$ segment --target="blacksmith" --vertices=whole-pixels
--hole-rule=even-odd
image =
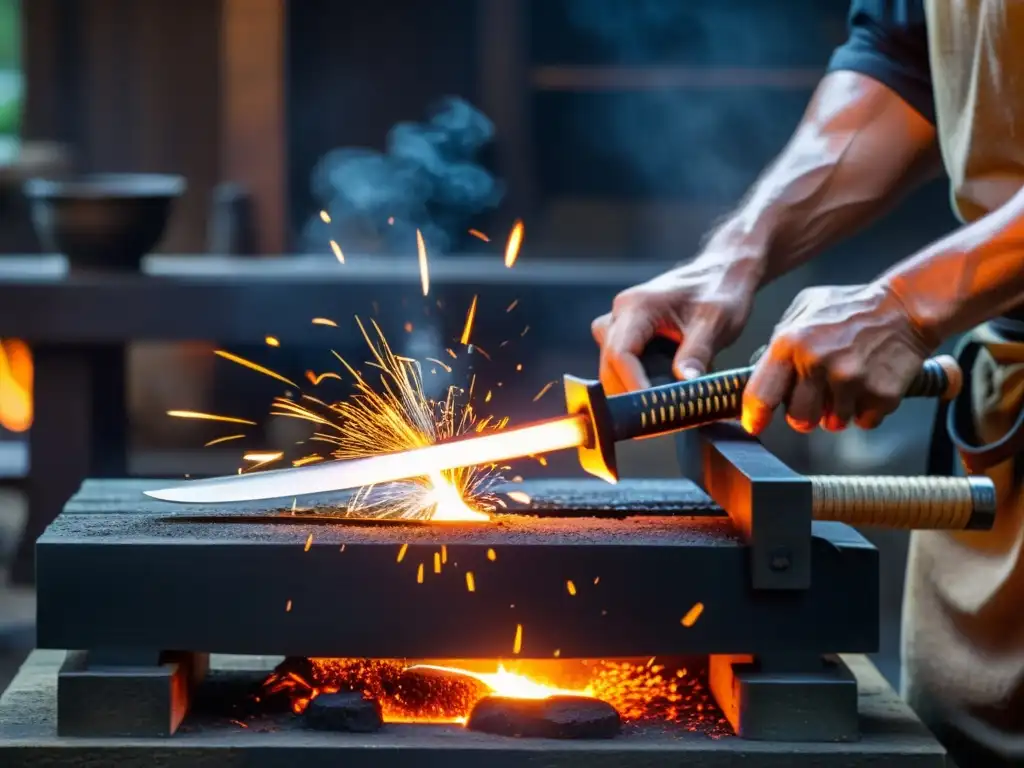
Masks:
[[[944,171],[950,179],[952,206],[964,225],[863,285],[811,287],[801,293],[780,320],[745,396],[743,423],[752,433],[762,431],[779,405],[795,430],[874,428],[892,411],[924,359],[946,340],[965,333],[959,350],[969,385],[942,422],[931,452],[934,469],[951,471],[954,444],[967,471],[989,475],[999,488],[1000,509],[995,531],[983,533],[920,532],[912,536],[904,613],[903,663],[905,696],[946,744],[961,767],[1024,764],[1007,757],[1015,740],[1024,756],[1024,503],[1017,469],[1024,467],[1024,74],[1024,0],[860,0],[852,3],[849,38],[835,53],[791,141],[694,259],[617,296],[610,313],[594,321],[594,334],[602,348],[601,377],[610,391],[630,390],[646,384],[637,356],[655,334],[679,341],[674,370],[681,379],[699,375],[743,330],[756,290],[870,223],[909,189]]]

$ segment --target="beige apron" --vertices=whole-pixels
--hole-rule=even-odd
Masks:
[[[970,385],[949,413],[948,430],[936,431],[940,438],[950,437],[969,473],[986,473],[997,484],[999,508],[994,531],[966,533],[918,532],[911,536],[905,601],[903,642],[905,695],[933,726],[949,723],[971,743],[988,747],[992,754],[1024,756],[1024,738],[1003,738],[1008,733],[1024,733],[1024,567],[1020,553],[1024,536],[1024,497],[1017,477],[1024,466],[1024,438],[1018,441],[1024,392],[1024,345],[998,330],[994,322],[970,333],[961,349]],[[955,211],[962,221],[971,222],[1002,206],[1024,186],[1024,0],[925,0],[937,129]],[[947,441],[949,462],[934,469],[947,472],[953,462],[952,445]],[[980,759],[962,758],[964,766],[988,764]],[[940,449],[932,457],[942,463]],[[1009,764],[1024,763],[1012,757]]]

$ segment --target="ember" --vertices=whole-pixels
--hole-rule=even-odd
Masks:
[[[326,693],[359,692],[380,702],[385,722],[446,723],[464,724],[475,704],[488,696],[537,700],[560,696],[596,698],[615,707],[624,723],[666,723],[717,738],[732,733],[705,684],[705,669],[693,672],[677,664],[658,664],[655,659],[645,661],[523,661],[507,669],[501,662],[463,662],[409,663],[393,660],[339,659],[286,659],[264,682],[261,704],[270,708],[283,701],[297,714],[303,713],[313,699]]]

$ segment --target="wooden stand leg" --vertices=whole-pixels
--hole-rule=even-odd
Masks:
[[[34,377],[35,418],[30,434],[30,452],[28,490],[28,517],[11,571],[11,581],[18,584],[34,584],[34,543],[87,476],[114,477],[127,475],[127,421],[125,413],[125,383],[124,350],[119,347],[44,346],[34,347],[35,372]]]

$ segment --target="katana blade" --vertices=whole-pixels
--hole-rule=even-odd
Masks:
[[[583,415],[570,415],[498,432],[468,437],[401,452],[382,454],[359,459],[332,461],[301,467],[190,481],[174,487],[144,492],[150,497],[165,501],[185,503],[222,503],[287,498],[356,488],[418,477],[428,477],[442,471],[476,465],[486,465],[521,457],[578,447],[586,443],[590,432],[588,418]]]

